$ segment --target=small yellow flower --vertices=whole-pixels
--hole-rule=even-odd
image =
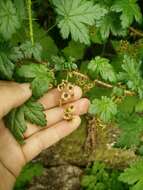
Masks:
[[[61,96],[61,99],[65,101],[69,100],[71,97],[71,95],[67,92],[63,92]]]
[[[60,92],[64,90],[64,85],[63,84],[59,84],[57,87],[58,91]]]

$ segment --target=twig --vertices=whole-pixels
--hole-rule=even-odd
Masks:
[[[135,34],[138,36],[143,37],[143,32],[140,31],[132,27],[128,28]]]
[[[106,83],[102,81],[95,79],[97,80],[92,81],[95,85],[100,86],[107,88],[110,88],[111,89],[115,87],[115,86],[112,85],[108,83]],[[85,79],[86,80],[90,80],[88,76],[81,73],[77,71],[73,71],[72,73]],[[126,96],[132,96],[136,95],[135,92],[129,91],[130,90],[125,90],[124,92]]]

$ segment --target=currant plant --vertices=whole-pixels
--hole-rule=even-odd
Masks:
[[[142,12],[141,1],[132,0],[51,0],[43,5],[43,1],[35,0],[5,0],[1,0],[0,5],[0,80],[14,81],[19,82],[29,82],[32,90],[32,98],[20,107],[11,111],[5,118],[6,125],[19,142],[23,144],[23,134],[27,128],[27,121],[42,127],[46,126],[47,121],[44,113],[44,109],[40,103],[36,101],[53,86],[60,83],[62,79],[66,80],[80,86],[83,90],[83,94],[91,100],[89,113],[99,121],[106,127],[112,125],[118,129],[119,133],[114,144],[115,148],[119,148],[133,150],[136,155],[142,155],[143,145],[142,141],[143,123],[142,117],[143,109],[143,74],[142,69],[143,51]]]

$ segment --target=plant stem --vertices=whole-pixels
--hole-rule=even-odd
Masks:
[[[98,86],[101,86],[107,88],[113,89],[115,86],[112,85],[104,82],[96,79],[97,80],[91,81],[91,82]],[[83,78],[85,78],[85,80],[90,80],[88,76],[81,73],[77,71],[75,71],[71,72],[75,75],[79,76]],[[126,90],[124,91],[126,96],[132,96],[136,95],[135,92],[129,91],[130,90]]]
[[[34,44],[34,40],[33,29],[32,16],[32,4],[31,0],[27,0],[28,16],[29,24],[29,29],[30,39],[33,46]]]
[[[128,28],[136,35],[142,37],[143,37],[143,32],[140,31],[132,27]]]

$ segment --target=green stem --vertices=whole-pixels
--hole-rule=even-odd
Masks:
[[[32,16],[32,4],[31,0],[27,0],[28,16],[29,24],[29,29],[30,39],[33,46],[34,44],[34,40],[33,29]]]

